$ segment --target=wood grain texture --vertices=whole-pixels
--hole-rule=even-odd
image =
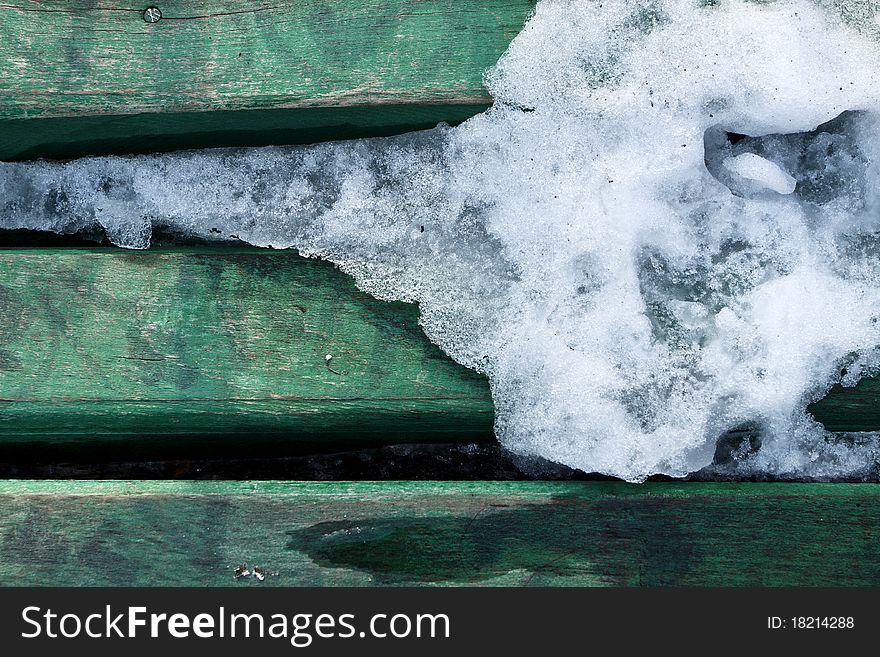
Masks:
[[[0,445],[120,443],[130,456],[142,448],[156,455],[176,446],[227,447],[254,457],[258,448],[336,449],[357,444],[492,439],[493,410],[486,379],[452,362],[428,341],[418,325],[416,306],[380,302],[357,290],[351,279],[330,265],[282,251],[209,247],[141,252],[112,249],[0,249]]]
[[[4,64],[0,90],[0,159],[76,155],[78,141],[94,141],[97,136],[77,134],[100,125],[105,146],[104,152],[151,150],[150,139],[168,140],[169,135],[211,131],[213,145],[226,145],[222,125],[229,122],[231,132],[266,131],[265,120],[279,124],[276,144],[380,133],[382,125],[413,126],[460,120],[482,110],[491,101],[483,85],[483,73],[496,62],[533,10],[534,0],[276,0],[173,0],[158,3],[164,17],[151,25],[142,20],[145,5],[57,0],[13,0],[0,4],[0,59]],[[155,115],[187,114],[167,127]],[[190,116],[204,112],[220,114],[208,119]],[[260,110],[263,115],[235,114],[243,110]],[[30,139],[22,119],[37,131]],[[34,119],[67,119],[45,125]],[[276,109],[308,111],[265,114]],[[74,150],[48,150],[51,143]],[[336,112],[314,112],[315,108],[333,108]],[[192,147],[187,141],[176,148]]]
[[[421,333],[415,306],[378,301],[357,290],[351,279],[329,264],[305,259],[289,252],[243,248],[202,247],[138,252],[107,248],[0,248],[0,451],[32,445],[52,446],[59,458],[86,445],[100,448],[103,459],[152,459],[178,456],[256,458],[278,454],[347,449],[400,442],[450,442],[492,439],[493,407],[485,378],[453,363]],[[872,378],[853,388],[839,388],[809,410],[832,431],[880,430],[880,383]]]
[[[880,584],[880,490],[876,485],[764,484],[649,484],[517,482],[448,482],[321,483],[0,481],[0,583],[7,585],[166,585],[170,586],[375,585],[528,585],[873,586]],[[250,578],[234,582],[233,568],[242,561],[280,573],[261,583]]]

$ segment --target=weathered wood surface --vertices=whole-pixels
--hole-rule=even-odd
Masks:
[[[90,152],[142,151],[201,146],[296,142],[379,134],[463,119],[484,109],[491,102],[483,85],[483,73],[497,61],[533,10],[534,0],[298,0],[172,0],[156,3],[163,15],[156,24],[143,21],[146,5],[99,2],[73,3],[63,0],[13,0],[0,5],[0,159],[77,156]]]
[[[876,586],[880,583],[880,488],[874,485],[768,484],[648,484],[517,482],[451,482],[317,483],[0,481],[0,583],[7,585],[167,585],[171,586],[370,585],[655,585],[772,586],[795,585]],[[233,581],[233,568],[242,561],[280,573],[261,583],[251,578]]]
[[[0,249],[0,450],[48,442],[57,450],[78,451],[84,443],[101,447],[103,458],[150,459],[191,455],[216,457],[258,458],[275,454],[356,448],[374,444],[469,441],[492,438],[493,409],[486,379],[450,361],[422,335],[414,305],[380,302],[357,290],[351,279],[326,263],[304,259],[290,252],[243,248],[205,247],[139,252],[97,247],[92,249],[20,248]],[[833,431],[880,430],[880,382],[869,379],[855,388],[840,388],[810,409]]]
[[[485,378],[452,362],[428,341],[419,327],[416,306],[378,301],[357,290],[351,279],[330,265],[282,251],[209,247],[141,252],[112,249],[0,249],[0,447],[32,443],[118,445],[128,457],[169,455],[173,449],[210,447],[212,455],[222,456],[224,448],[240,457],[258,457],[276,449],[331,449],[375,443],[491,440],[493,408]]]

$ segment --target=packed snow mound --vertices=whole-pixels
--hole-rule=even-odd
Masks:
[[[456,360],[489,375],[497,410],[497,435],[506,447],[580,468],[639,481],[654,473],[682,475],[717,461],[718,439],[746,426],[758,435],[724,457],[739,471],[828,478],[863,471],[877,460],[878,435],[830,436],[804,410],[836,381],[851,385],[880,367],[880,32],[875,2],[717,0],[593,1],[545,0],[487,79],[494,107],[461,125],[391,138],[320,144],[306,147],[211,151],[0,165],[0,226],[71,232],[101,227],[118,246],[147,248],[154,226],[209,239],[234,238],[332,260],[377,297],[419,302],[426,334]]]

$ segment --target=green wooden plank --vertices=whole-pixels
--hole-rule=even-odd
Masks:
[[[421,333],[414,305],[380,302],[357,290],[351,279],[328,264],[302,258],[291,252],[225,247],[204,247],[139,252],[105,248],[0,249],[0,451],[19,449],[24,445],[51,444],[60,457],[87,444],[101,449],[102,458],[168,458],[172,456],[208,456],[201,451],[210,444],[210,457],[235,456],[262,457],[274,454],[348,449],[398,442],[452,442],[492,439],[493,407],[485,378],[451,362]],[[840,431],[880,430],[880,384],[873,378],[854,388],[838,388],[810,409],[829,429]]]
[[[651,484],[516,482],[450,482],[321,483],[0,481],[0,582],[6,585],[193,585],[197,586],[336,585],[618,585],[777,586],[794,585],[877,586],[880,582],[880,488],[874,485],[768,484]],[[253,579],[233,580],[233,567],[243,562],[279,572],[261,584]]]
[[[351,279],[330,265],[283,251],[207,247],[137,252],[108,248],[80,249],[0,249],[0,444],[6,447],[40,442],[63,446],[119,444],[129,455],[208,445],[260,457],[259,448],[336,449],[354,444],[492,439],[493,410],[486,379],[452,362],[428,341],[419,327],[416,306],[377,301],[357,289]]]
[[[880,377],[865,378],[853,387],[834,386],[826,397],[808,407],[809,412],[830,431],[880,431]]]
[[[483,85],[483,75],[498,59],[531,13],[535,0],[281,0],[270,3],[252,0],[174,0],[158,3],[164,18],[150,25],[143,20],[144,6],[100,2],[75,4],[62,0],[13,0],[0,6],[0,61],[5,62],[0,82],[0,160],[43,156],[71,157],[88,152],[165,150],[175,136],[184,138],[173,147],[299,142],[375,134],[433,125],[440,121],[459,121],[482,110],[491,101]]]

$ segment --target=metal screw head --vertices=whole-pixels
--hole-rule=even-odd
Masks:
[[[147,8],[144,12],[143,16],[144,20],[148,23],[156,23],[161,19],[162,15],[160,9],[154,6],[152,6]]]

